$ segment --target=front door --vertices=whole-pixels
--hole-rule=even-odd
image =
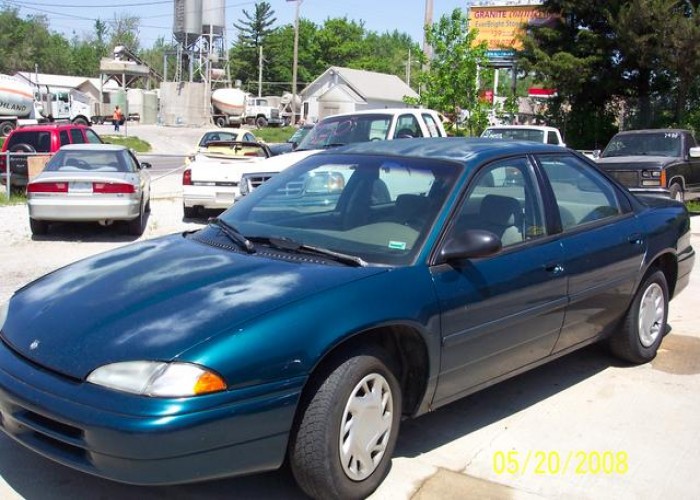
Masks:
[[[543,208],[532,166],[525,156],[496,161],[482,168],[471,185],[450,230],[456,232],[472,228],[489,230],[501,238],[504,249],[490,257],[434,266],[431,270],[442,310],[442,362],[434,403],[440,405],[493,382],[499,378],[550,355],[559,335],[567,302],[567,286],[563,268],[563,252],[559,239],[546,237]]]

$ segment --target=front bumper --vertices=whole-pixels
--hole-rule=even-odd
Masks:
[[[183,202],[184,206],[189,207],[199,206],[208,209],[226,209],[232,206],[240,194],[239,185],[234,186],[183,186]]]
[[[140,198],[117,198],[98,200],[94,198],[74,199],[51,197],[41,198],[33,195],[28,198],[27,203],[30,217],[37,220],[54,221],[85,222],[107,220],[131,220],[139,216],[141,208]]]
[[[275,469],[283,463],[295,409],[304,381],[300,379],[194,398],[164,399],[133,396],[58,376],[29,363],[0,341],[0,427],[8,436],[43,456],[75,469],[104,478],[132,484],[158,485],[194,482]]]

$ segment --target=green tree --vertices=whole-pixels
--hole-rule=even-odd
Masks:
[[[113,20],[109,23],[111,24],[110,33],[109,50],[117,46],[123,46],[136,55],[140,47],[139,36],[140,22],[140,18],[125,12],[119,14],[115,14]]]
[[[276,21],[271,5],[267,2],[261,2],[255,4],[255,10],[252,14],[243,8],[243,18],[233,25],[238,31],[237,39],[229,54],[230,65],[232,76],[243,81],[257,79],[261,45],[263,49],[263,56],[264,62],[268,57],[265,46],[267,39],[274,31],[272,27]],[[263,80],[266,80],[268,72],[263,65]]]
[[[366,55],[364,42],[365,30],[362,22],[351,21],[345,18],[339,18],[327,19],[316,35],[316,40],[318,47],[318,60],[325,68],[333,66],[349,67],[359,69],[359,61]]]
[[[422,91],[418,99],[409,101],[438,111],[455,121],[462,110],[468,112],[467,124],[469,133],[476,136],[488,125],[488,107],[479,100],[477,81],[479,70],[487,65],[485,44],[475,45],[476,32],[468,28],[468,20],[462,9],[456,9],[449,15],[442,16],[440,20],[431,26],[426,26],[426,38],[433,51],[433,57],[429,62],[423,57],[423,62],[430,65],[428,70],[419,76],[418,81]]]
[[[280,94],[286,91],[291,92],[293,58],[294,28],[290,23],[277,29],[267,37],[267,68],[270,81],[281,82],[270,90],[272,94]],[[298,73],[297,78],[299,91],[314,79],[326,69],[318,59],[319,50],[316,35],[318,28],[316,24],[306,19],[300,19],[299,30]]]

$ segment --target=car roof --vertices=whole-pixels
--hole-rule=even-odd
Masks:
[[[355,111],[356,112],[341,113],[325,117],[318,122],[330,118],[344,117],[346,116],[369,115],[381,114],[383,115],[390,114],[390,115],[406,113],[429,113],[437,115],[436,111],[430,109],[420,108],[382,108],[378,109],[374,109]]]
[[[252,135],[252,131],[246,129],[238,128],[213,128],[215,129],[206,130],[206,131],[202,133],[202,136],[212,133],[239,133],[250,132]]]
[[[86,143],[81,144],[71,144],[65,145],[60,148],[61,151],[67,150],[68,151],[84,150],[87,151],[121,151],[129,149],[122,145],[108,144]]]
[[[488,130],[509,129],[537,130],[549,130],[553,131],[558,129],[554,127],[542,125],[495,125],[487,127]]]
[[[661,129],[649,129],[631,130],[618,132],[616,135],[630,135],[634,134],[655,133],[661,132],[670,133],[690,133],[690,131],[686,129],[678,129],[665,128]]]
[[[387,141],[379,141],[359,143],[325,151],[319,154],[347,153],[358,154],[373,154],[393,156],[400,156],[431,159],[441,159],[457,161],[463,163],[474,160],[479,161],[511,154],[522,154],[538,152],[551,152],[561,154],[564,150],[559,146],[519,140],[506,141],[482,138],[439,137],[437,138],[425,138],[403,139]]]
[[[30,131],[28,132],[41,131],[48,131],[68,129],[73,129],[77,128],[84,129],[90,128],[83,125],[80,125],[68,123],[49,123],[47,124],[31,125],[27,125],[16,128],[12,133]]]

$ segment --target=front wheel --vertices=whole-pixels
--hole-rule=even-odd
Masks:
[[[266,118],[262,116],[259,116],[255,121],[255,123],[258,128],[263,128],[267,126],[268,124],[268,122]]]
[[[667,330],[667,323],[669,296],[667,281],[663,272],[656,270],[647,276],[639,288],[620,328],[610,339],[610,347],[614,354],[627,361],[641,364],[652,360],[656,355],[660,344]]]
[[[376,489],[388,473],[398,433],[402,406],[400,386],[385,353],[377,349],[370,349],[346,357],[330,371],[312,381],[311,391],[302,402],[299,417],[290,442],[289,457],[292,471],[298,484],[310,496],[316,498],[365,498]]]
[[[669,189],[669,194],[670,198],[680,202],[684,202],[684,193],[682,187],[679,183],[673,183]]]

